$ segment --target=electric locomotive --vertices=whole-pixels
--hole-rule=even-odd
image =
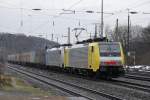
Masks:
[[[124,74],[124,56],[122,47],[120,43],[118,42],[94,42],[92,43],[78,44],[71,46],[67,46],[59,48],[51,49],[47,50],[46,59],[46,65],[56,67],[58,67],[69,72],[73,73],[77,73],[89,75],[94,75],[110,77],[118,77]]]

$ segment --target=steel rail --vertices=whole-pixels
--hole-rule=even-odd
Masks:
[[[130,74],[126,74],[124,77],[126,78],[139,80],[145,81],[149,81],[150,83],[150,78],[146,76],[134,75]]]
[[[112,84],[117,85],[118,85],[130,88],[134,89],[139,90],[150,93],[150,86],[146,85],[139,84],[131,82],[124,81],[116,79],[111,80]]]
[[[33,73],[33,72],[22,69],[20,70],[15,68],[9,67],[10,68],[20,73],[27,74],[28,73],[32,73],[34,75],[46,78],[47,80],[51,80],[59,82],[67,85],[70,86],[80,89],[81,89],[90,93],[91,94],[92,94],[104,97],[105,98],[107,98],[113,100],[123,100],[125,99],[112,95],[107,93],[101,92],[88,88],[83,87],[75,84],[66,82],[61,80],[51,78],[47,76],[39,74],[40,73],[36,74],[38,73]],[[90,95],[86,96],[88,95],[84,95],[82,94],[77,92],[77,94],[75,91],[75,94],[80,95],[82,97],[88,98],[88,99],[92,100],[96,100],[96,98],[90,97],[88,96]],[[34,77],[30,75],[29,75],[27,76]],[[45,83],[46,82],[40,79],[42,81]],[[39,80],[36,76],[35,78]],[[50,84],[52,83],[48,83],[46,84]],[[74,93],[74,91],[70,91],[73,92]],[[58,88],[60,88],[59,86]],[[69,91],[68,89],[67,91]],[[64,91],[64,88],[63,89]]]

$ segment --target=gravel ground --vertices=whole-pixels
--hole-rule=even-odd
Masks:
[[[46,87],[48,86],[36,80],[30,79],[30,78],[23,75],[21,75],[11,70],[7,69],[6,68],[7,72],[8,73],[23,80],[24,80],[29,84],[30,84],[35,88],[40,88],[42,90],[49,92],[51,95],[56,96],[72,96],[70,94],[66,93],[62,92],[64,91],[58,90],[58,89],[51,86]]]
[[[21,80],[23,80],[28,84],[32,85],[35,88],[37,88],[41,90],[42,91],[46,91],[44,92],[49,94],[47,95],[48,94],[43,94],[37,95],[33,93],[33,94],[27,92],[21,91],[8,91],[0,90],[0,100],[86,100],[85,98],[81,97],[75,97],[69,94],[54,87],[50,86],[48,86],[36,80],[30,79],[30,78],[23,75],[21,75],[17,73],[16,72],[11,70],[6,67],[5,70],[5,75],[9,75],[17,78]]]
[[[40,96],[39,97],[29,96],[14,96],[9,95],[5,96],[0,96],[0,100],[86,100],[84,98],[80,97],[70,97],[56,96],[42,96],[44,97]]]
[[[132,89],[116,85],[114,85],[105,81],[101,80],[102,81],[95,81],[83,79],[75,77],[73,77],[68,74],[62,74],[50,72],[44,71],[36,71],[42,74],[46,75],[50,77],[62,80],[72,83],[82,86],[86,87],[99,91],[111,94],[117,96],[121,97],[127,100],[150,100],[150,93],[142,92],[144,91],[139,91]],[[36,70],[34,69],[33,69],[34,71]]]

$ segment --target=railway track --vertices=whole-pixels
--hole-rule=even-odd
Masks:
[[[104,82],[109,83],[109,84],[114,84],[115,85],[123,86],[123,87],[132,88],[132,89],[140,90],[141,91],[147,92],[150,93],[150,86],[147,86],[147,85],[142,85],[143,84],[135,83],[135,82],[127,82],[127,81],[122,81],[123,80],[113,79],[114,80],[106,81],[105,79]],[[85,78],[85,77],[79,77],[84,79],[87,79],[87,80],[92,80],[91,78],[90,79],[89,78]],[[43,75],[44,77],[51,78],[45,75]],[[25,70],[23,66],[22,70]],[[99,80],[93,80],[93,81],[99,81]],[[40,73],[38,73],[38,76]],[[61,80],[58,80],[58,81],[61,81]],[[101,80],[100,81],[101,81]],[[70,84],[70,83],[69,84]]]
[[[125,99],[112,95],[107,93],[101,92],[95,90],[89,89],[91,88],[86,88],[75,84],[66,82],[61,80],[51,78],[47,76],[38,74],[37,73],[33,73],[33,72],[18,68],[12,67],[9,66],[8,68],[15,71],[19,73],[27,76],[31,78],[35,79],[44,83],[48,85],[51,85],[59,89],[71,94],[75,96],[78,96],[83,97],[89,100],[106,100],[104,99],[108,100],[106,99],[115,100],[123,100]]]
[[[150,77],[137,75],[130,74],[126,74],[124,77],[126,78],[139,80],[145,81],[149,81],[150,83]]]
[[[125,73],[132,75],[136,75],[143,76],[150,77],[150,72],[142,71],[130,71]]]
[[[146,85],[139,84],[131,82],[124,81],[116,79],[112,79],[114,80],[111,80],[111,83],[115,85],[118,85],[130,88],[134,89],[139,90],[150,93],[150,86]]]

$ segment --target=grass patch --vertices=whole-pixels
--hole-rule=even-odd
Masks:
[[[47,96],[52,95],[51,92],[46,92],[40,89],[41,88],[36,88],[26,82],[25,81],[18,78],[13,77],[9,76],[1,76],[1,83],[0,81],[1,85],[0,86],[0,90],[9,92],[13,92],[24,93],[29,94],[34,96],[34,95],[38,96],[49,95]]]
[[[0,75],[0,88],[2,88],[6,86],[12,87],[12,81],[11,76],[5,75]]]

